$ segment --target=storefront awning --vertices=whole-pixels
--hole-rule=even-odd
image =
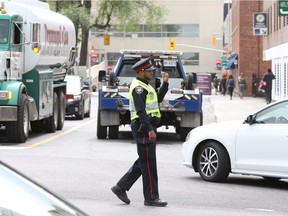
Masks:
[[[238,55],[235,55],[234,57],[229,60],[226,67],[225,68],[226,70],[231,69],[235,69],[236,65],[235,64],[235,60],[238,61]]]

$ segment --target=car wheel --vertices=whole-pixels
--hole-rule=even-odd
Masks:
[[[79,109],[81,113],[78,115],[76,115],[76,119],[79,120],[83,120],[84,118],[85,107],[84,106],[84,101],[81,102],[81,107],[80,105]]]
[[[198,171],[200,175],[205,181],[218,182],[222,182],[226,180],[230,172],[230,162],[228,154],[226,151],[223,146],[218,143],[214,142],[208,142],[202,146],[198,154],[197,161],[197,165]]]

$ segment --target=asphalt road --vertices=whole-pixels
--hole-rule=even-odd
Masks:
[[[129,126],[122,127],[119,140],[97,140],[96,135],[96,108],[97,98],[94,94],[93,99],[91,117],[81,121],[72,119],[66,119],[63,130],[53,134],[32,134],[24,145],[6,145],[4,137],[0,143],[0,159],[4,161],[71,202],[92,216],[112,216],[152,215],[163,216],[171,215],[184,216],[188,215],[207,216],[245,216],[277,216],[288,214],[287,197],[288,184],[286,180],[275,183],[267,182],[259,177],[255,177],[236,175],[230,175],[226,183],[218,184],[203,181],[197,173],[181,164],[182,158],[181,150],[182,144],[177,138],[171,128],[167,131],[163,128],[158,135],[157,152],[160,198],[169,202],[166,208],[149,207],[143,206],[142,183],[140,178],[128,193],[132,204],[128,205],[124,204],[109,190],[127,170],[137,157],[136,146],[131,136]],[[214,113],[217,105],[213,104],[213,98],[204,98],[204,113],[210,113],[203,117],[205,122],[214,121],[218,118]]]

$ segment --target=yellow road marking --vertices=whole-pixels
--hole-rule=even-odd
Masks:
[[[56,139],[67,134],[72,132],[82,127],[95,121],[96,121],[96,119],[92,119],[92,120],[86,122],[70,129],[64,132],[60,133],[56,135],[46,139],[30,145],[27,147],[37,147],[41,145]]]

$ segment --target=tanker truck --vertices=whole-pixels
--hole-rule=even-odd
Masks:
[[[74,63],[76,53],[75,49],[76,41],[75,29],[73,23],[68,18],[50,10],[49,4],[35,0],[0,0],[0,7],[1,11],[0,16],[0,126],[6,130],[8,141],[14,143],[22,143],[26,142],[30,131],[35,132],[45,131],[49,133],[52,133],[63,128],[65,117],[65,105],[66,83],[64,80],[65,76]]]

